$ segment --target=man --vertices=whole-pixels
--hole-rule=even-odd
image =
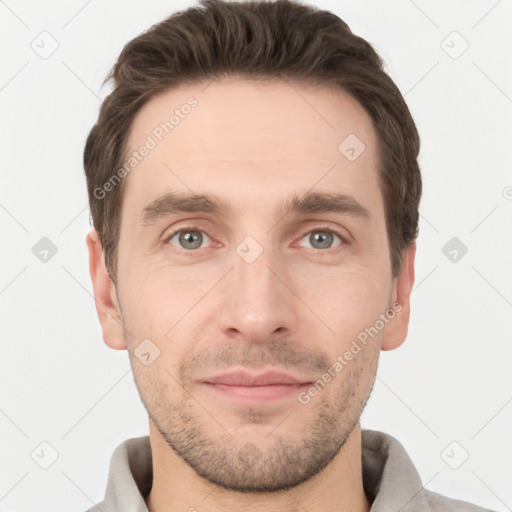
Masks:
[[[112,73],[115,88],[105,101],[87,141],[84,158],[94,229],[87,235],[91,277],[105,344],[112,348],[128,350],[136,385],[149,417],[149,436],[124,441],[113,454],[105,500],[90,510],[131,512],[263,510],[268,511],[480,511],[484,509],[424,490],[416,470],[402,446],[391,436],[375,431],[361,431],[359,419],[374,384],[380,350],[396,349],[407,337],[421,190],[418,134],[406,104],[372,47],[335,15],[286,0],[241,3],[204,0],[199,7],[176,14],[137,37],[124,48]]]

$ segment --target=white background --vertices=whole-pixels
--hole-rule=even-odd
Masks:
[[[404,95],[419,129],[422,145],[420,157],[424,186],[410,332],[406,343],[395,351],[383,353],[373,394],[362,418],[362,426],[393,434],[405,446],[428,489],[499,511],[512,510],[512,376],[512,187],[512,57],[512,1],[315,0],[310,3],[335,12],[349,24],[353,32],[367,39],[385,59],[388,71]],[[1,353],[0,360],[0,511],[83,511],[103,499],[111,453],[124,439],[147,434],[147,418],[134,384],[126,351],[113,351],[104,345],[92,297],[85,240],[90,224],[82,157],[84,141],[97,116],[101,100],[110,90],[100,85],[125,43],[174,11],[192,6],[191,1],[164,1],[78,0],[37,2],[6,0],[0,2],[0,135],[1,153],[0,221],[2,241],[0,268]],[[44,236],[57,246],[58,253],[45,264],[35,257],[31,248]],[[441,250],[453,236],[468,246],[468,253],[453,263]],[[51,453],[44,440],[58,452],[58,459],[47,469],[41,469],[30,453]],[[58,43],[58,49],[45,60],[31,48],[44,37],[47,50],[52,43],[45,31]],[[451,469],[440,453],[455,440],[449,451],[452,463],[467,451],[470,457],[457,469]],[[470,47],[457,58],[452,58],[463,49],[464,39]]]

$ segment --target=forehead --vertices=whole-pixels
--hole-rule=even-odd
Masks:
[[[366,194],[377,193],[377,138],[370,118],[362,106],[350,95],[339,89],[313,86],[285,80],[252,80],[235,76],[207,82],[188,84],[160,93],[145,104],[133,121],[128,140],[125,161],[135,152],[140,153],[127,177],[124,202],[133,210],[142,211],[145,206],[164,191],[211,192],[219,196],[241,201],[236,207],[248,207],[247,199],[251,194],[261,205],[274,197],[281,198],[291,190],[299,192],[317,187],[327,192],[337,188],[347,194],[366,188]],[[144,146],[151,149],[140,151]]]

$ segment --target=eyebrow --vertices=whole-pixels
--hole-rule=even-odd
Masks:
[[[192,213],[201,212],[215,215],[228,217],[234,213],[230,204],[216,196],[208,194],[188,194],[169,192],[159,197],[146,206],[142,211],[141,222],[142,226],[148,226],[160,219],[174,214],[187,212]],[[321,192],[308,192],[302,195],[293,195],[282,203],[278,211],[283,217],[290,213],[306,214],[311,213],[339,213],[366,220],[370,219],[370,212],[351,196],[345,194]]]

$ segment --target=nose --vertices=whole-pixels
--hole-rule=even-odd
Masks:
[[[227,281],[220,292],[221,309],[218,317],[222,331],[227,337],[241,337],[252,343],[258,343],[265,342],[269,337],[277,333],[281,336],[289,335],[297,325],[298,298],[293,293],[289,275],[283,267],[270,251],[265,249],[254,261],[243,257],[244,253],[235,253],[233,257],[233,268],[227,277]]]

